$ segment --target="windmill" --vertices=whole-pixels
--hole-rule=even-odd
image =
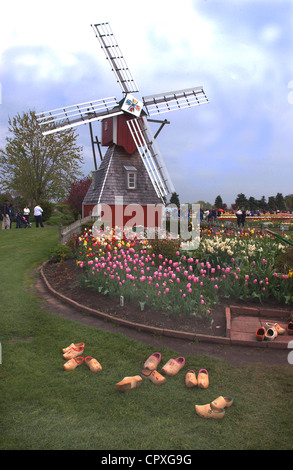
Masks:
[[[151,118],[160,114],[209,103],[202,86],[146,96],[141,101],[134,95],[140,91],[129,70],[108,22],[91,25],[99,41],[123,94],[123,98],[119,102],[114,96],[44,112],[38,114],[38,120],[44,135],[62,131],[85,124],[89,124],[95,169],[93,173],[93,181],[83,202],[83,216],[87,216],[97,205],[105,220],[111,218],[112,227],[118,223],[124,225],[135,213],[137,217],[134,223],[144,226],[160,226],[160,213],[154,221],[153,214],[150,221],[150,207],[155,207],[164,203],[165,197],[175,191],[155,139],[165,124],[170,123],[166,120],[162,121]],[[96,121],[102,121],[101,143],[93,134],[92,124]],[[160,127],[154,136],[149,125],[150,121],[159,123]],[[94,145],[98,146],[101,162],[98,169]],[[100,145],[109,147],[103,158]]]

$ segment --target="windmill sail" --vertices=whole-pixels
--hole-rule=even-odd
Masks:
[[[109,23],[105,22],[107,23],[102,23],[93,25],[92,26],[100,43],[101,47],[104,51],[107,59],[109,62],[119,84],[121,88],[124,93],[133,93],[139,91],[138,87],[130,72],[123,56],[115,38],[110,27]]]
[[[91,25],[121,88],[125,95],[123,99],[119,102],[113,97],[98,100],[52,110],[37,114],[43,135],[50,134],[81,125],[126,113],[128,119],[132,113],[132,118],[126,120],[129,130],[158,197],[162,199],[167,195],[175,191],[170,177],[165,166],[155,140],[148,123],[147,116],[153,116],[161,113],[173,111],[208,103],[208,100],[202,87],[197,87],[151,95],[142,98],[142,103],[130,94],[140,91],[130,72],[108,22]],[[113,126],[106,130],[112,132],[110,141],[115,142],[113,136],[117,129],[118,117],[114,124],[109,120]],[[123,130],[124,124],[119,128]],[[105,127],[109,124],[107,120]]]
[[[102,119],[108,116],[113,116],[124,113],[122,112],[116,99],[117,98],[112,97],[79,104],[67,107],[52,110],[37,114],[39,123],[43,128],[43,135],[47,135],[70,128]]]
[[[167,92],[149,96],[143,97],[143,102],[145,107],[147,111],[150,116],[162,113],[195,106],[208,103],[208,100],[202,87],[197,87],[175,91]]]
[[[146,116],[138,119],[132,119],[126,122],[129,128],[132,136],[152,182],[158,196],[162,198],[168,194],[174,192],[174,187],[163,161],[153,135],[147,121]]]

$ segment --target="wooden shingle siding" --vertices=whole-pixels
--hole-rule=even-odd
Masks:
[[[121,147],[114,144],[107,151],[98,170],[94,173],[93,181],[87,193],[83,202],[84,205],[90,205],[99,203],[111,205],[115,203],[115,196],[123,196],[123,205],[134,204],[144,205],[149,204],[161,204],[162,200],[157,195],[146,170],[144,164],[138,151],[130,155]],[[137,172],[137,180],[136,189],[127,189],[125,166],[132,166],[136,168]]]

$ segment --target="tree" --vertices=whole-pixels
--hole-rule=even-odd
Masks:
[[[261,196],[263,197],[259,200],[258,201],[258,205],[260,210],[265,211],[266,211],[268,207],[267,204],[265,196]]]
[[[282,193],[277,193],[277,194],[275,198],[276,204],[277,209],[281,211],[282,211],[286,209],[285,201],[283,196]]]
[[[277,209],[276,200],[274,196],[269,196],[268,199],[268,210],[273,211],[275,211]]]
[[[180,206],[179,197],[179,195],[175,192],[174,191],[171,195],[169,204],[173,204],[177,206],[178,207]]]
[[[285,199],[286,209],[290,211],[293,211],[293,194],[288,194],[290,195],[286,195],[284,199]]]
[[[254,211],[258,209],[258,203],[256,199],[252,196],[250,196],[248,200],[248,207],[250,211]]]
[[[237,207],[243,209],[247,209],[248,207],[248,201],[246,197],[243,193],[239,193],[236,198],[235,203]]]
[[[2,169],[0,176],[0,184],[1,190],[14,192],[22,196],[31,204],[46,200],[60,200],[67,194],[71,183],[83,174],[80,171],[80,165],[83,160],[81,153],[82,148],[76,145],[77,136],[72,129],[44,136],[38,122],[34,110],[22,115],[17,114],[11,121],[9,117],[9,132],[13,135],[6,138],[6,145],[5,150],[0,150],[0,165]]]
[[[212,207],[211,203],[203,201],[204,200],[200,200],[195,203],[198,204],[199,204],[201,208],[206,209],[210,209]]]
[[[66,202],[70,207],[76,216],[82,213],[82,203],[90,185],[92,181],[92,180],[89,176],[88,177],[84,177],[84,178],[73,182],[70,187],[68,196],[66,200]]]
[[[223,208],[223,203],[222,199],[220,195],[218,195],[215,200],[214,206],[218,209]]]

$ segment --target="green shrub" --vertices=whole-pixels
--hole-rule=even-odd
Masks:
[[[58,262],[62,262],[66,259],[70,258],[72,255],[72,249],[67,245],[62,245],[60,244],[56,246],[56,247],[51,253],[51,259],[54,261]]]
[[[38,202],[43,210],[43,214],[42,217],[43,221],[47,221],[51,216],[53,211],[54,205],[54,204],[48,201],[38,201]]]

